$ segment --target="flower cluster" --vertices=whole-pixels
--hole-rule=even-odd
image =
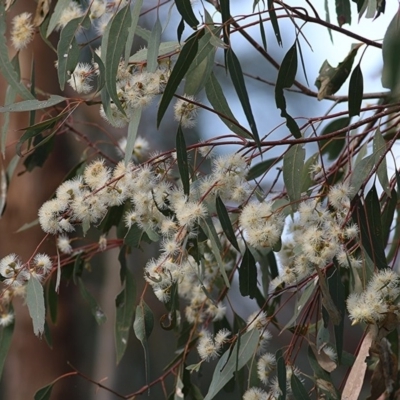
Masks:
[[[24,12],[14,17],[12,22],[11,39],[14,48],[18,51],[24,48],[33,40],[34,34],[34,27],[31,22],[31,13]]]
[[[203,329],[200,333],[200,338],[197,346],[197,350],[202,361],[208,361],[217,358],[220,354],[222,347],[227,341],[231,333],[228,329],[222,329],[217,332],[214,338],[211,333]]]
[[[272,287],[276,287],[283,283],[294,284],[315,272],[315,268],[323,268],[336,259],[340,266],[346,268],[350,267],[357,268],[361,266],[361,261],[352,254],[347,248],[347,244],[358,237],[358,225],[348,222],[348,215],[350,207],[350,198],[351,188],[345,184],[339,184],[332,187],[328,195],[328,201],[325,205],[317,199],[312,199],[302,202],[299,207],[295,221],[291,223],[289,231],[291,238],[285,242],[280,253],[282,272],[272,283]]]
[[[360,323],[377,324],[385,319],[388,313],[397,317],[398,321],[400,316],[399,302],[400,288],[400,275],[390,269],[385,269],[377,272],[372,278],[363,292],[359,294],[355,293],[350,294],[347,300],[347,307],[350,318],[353,322],[353,324]]]

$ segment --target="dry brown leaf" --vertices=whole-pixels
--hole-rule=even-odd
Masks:
[[[342,394],[342,400],[358,400],[362,387],[364,383],[364,378],[367,367],[367,363],[365,361],[369,354],[369,351],[373,341],[375,338],[375,334],[369,330],[365,336],[360,348],[359,352],[348,377]]]
[[[50,9],[51,0],[39,0],[38,3],[36,10],[35,16],[33,22],[34,27],[38,27],[41,25],[48,14]]]
[[[310,342],[310,346],[312,350],[319,365],[326,371],[330,373],[331,372],[336,369],[337,365],[324,351],[323,348],[319,351],[314,344]]]

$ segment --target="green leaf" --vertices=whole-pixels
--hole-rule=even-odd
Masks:
[[[175,3],[176,6],[178,11],[182,17],[183,19],[188,25],[194,29],[199,25],[199,22],[195,16],[195,15],[192,8],[191,1],[189,0],[176,0]]]
[[[32,319],[34,332],[37,336],[41,335],[44,331],[45,311],[45,307],[43,286],[35,276],[31,275],[29,280],[26,286],[26,302],[28,307],[29,313]]]
[[[212,106],[218,113],[218,115],[224,123],[231,131],[235,133],[239,136],[245,138],[252,138],[251,133],[241,127],[239,123],[234,116],[226,100],[225,96],[219,83],[213,72],[211,74],[209,79],[206,83],[205,88],[207,97],[210,102]],[[226,116],[227,118],[222,117]]]
[[[186,42],[182,48],[179,56],[169,78],[162,97],[159,105],[157,117],[157,127],[159,126],[168,106],[170,103],[179,85],[189,68],[197,53],[199,40],[204,34],[204,28],[191,36]]]
[[[398,197],[395,189],[393,188],[389,197],[389,200],[383,210],[381,218],[382,226],[382,231],[383,243],[385,247],[388,242],[390,235],[390,229],[392,225],[394,218],[394,214],[396,209]]]
[[[361,186],[365,185],[367,177],[370,176],[373,167],[375,163],[375,157],[372,155],[366,157],[355,163],[352,174],[350,178],[350,185],[353,189],[353,193],[356,194],[360,190]]]
[[[25,100],[34,98],[30,91],[20,82],[19,73],[15,69],[12,63],[9,59],[8,54],[8,47],[7,49],[5,34],[7,30],[6,19],[6,13],[4,7],[4,2],[0,2],[0,71],[7,82],[13,89],[22,96]]]
[[[97,63],[98,67],[99,74],[97,78],[97,91],[101,91],[105,85],[105,67],[103,62],[99,56],[94,50],[93,53],[92,52],[94,62]]]
[[[70,0],[58,0],[55,6],[54,11],[50,19],[47,29],[46,37],[49,37],[50,35],[56,27],[64,10],[67,8],[70,3]]]
[[[139,226],[135,224],[129,230],[126,235],[124,239],[124,244],[132,248],[138,248],[141,242],[141,239],[143,235],[143,231]]]
[[[30,150],[30,152],[25,159],[23,163],[27,171],[31,171],[37,167],[42,167],[54,148],[55,136],[55,131],[53,133],[44,137],[40,134],[36,136],[33,141],[33,146]]]
[[[23,112],[27,111],[38,110],[48,108],[60,103],[66,100],[66,98],[56,95],[52,95],[46,100],[27,100],[12,104],[0,108],[0,113],[9,112]]]
[[[364,90],[363,81],[363,76],[360,64],[357,64],[352,73],[350,78],[348,95],[349,99],[348,103],[349,113],[349,118],[356,115],[360,115],[360,111],[363,97],[363,88]]]
[[[130,9],[130,5],[128,4],[115,15],[107,26],[103,35],[101,47],[101,57],[105,66],[105,77],[106,87],[111,99],[122,113],[125,113],[118,97],[116,86],[116,78],[118,67],[122,53],[124,52],[126,42],[129,34],[129,30],[131,26],[132,20]]]
[[[14,330],[15,323],[13,320],[13,322],[6,326],[0,328],[0,376],[1,378],[2,374],[7,355],[11,344],[13,332]]]
[[[351,71],[354,60],[357,53],[362,44],[354,45],[350,52],[344,60],[335,68],[332,67],[326,59],[319,70],[319,75],[316,80],[315,84],[318,89],[318,99],[321,100],[331,95],[336,93],[341,87],[347,79]]]
[[[51,321],[54,325],[57,321],[58,301],[58,295],[56,291],[56,280],[53,274],[50,279],[49,277],[47,282],[46,293],[46,301],[47,309],[48,309]]]
[[[387,149],[386,142],[383,137],[378,126],[375,132],[373,143],[373,149],[375,160],[375,165],[377,168],[377,175],[380,183],[383,189],[389,197],[391,194],[390,187],[387,172],[387,168],[386,155]]]
[[[234,232],[230,218],[226,208],[224,204],[219,196],[217,196],[216,201],[216,206],[217,214],[221,224],[221,226],[225,234],[225,235],[231,244],[240,252],[240,250],[236,237],[235,232]]]
[[[319,141],[319,144],[322,154],[328,154],[328,160],[335,160],[339,155],[344,147],[345,143],[346,132],[343,132],[330,139],[326,139]],[[320,136],[324,136],[345,128],[350,124],[350,118],[346,117],[342,117],[329,122],[329,124],[325,126]]]
[[[304,148],[300,143],[295,145],[291,146],[284,156],[283,161],[283,178],[285,185],[287,193],[291,202],[292,209],[295,211],[298,205],[297,202],[301,199],[301,195],[302,183],[300,177],[304,168],[305,152]]]
[[[261,37],[264,50],[267,51],[267,46],[266,35],[263,22],[262,19],[262,15],[260,11],[259,15],[259,19],[260,35]]]
[[[312,166],[315,165],[320,155],[318,151],[306,161],[304,165],[303,171],[301,177],[301,192],[307,192],[310,187],[315,184],[315,182],[312,178],[310,171]]]
[[[132,9],[131,18],[131,23],[129,29],[128,34],[125,45],[125,54],[124,58],[125,62],[125,66],[127,66],[131,52],[135,34],[136,33],[138,21],[140,16],[140,12],[143,4],[143,0],[136,0]],[[146,58],[147,60],[147,54],[146,56],[145,60]]]
[[[136,290],[134,277],[130,271],[126,269],[125,276],[125,287],[118,295],[115,300],[116,310],[115,335],[116,354],[117,364],[119,363],[123,356],[128,345],[129,331],[132,325],[133,316],[135,310],[134,303],[136,295]]]
[[[275,358],[276,358],[278,382],[281,393],[279,397],[280,400],[285,400],[286,398],[287,389],[286,380],[286,367],[282,349],[279,349],[276,353]]]
[[[158,15],[155,24],[151,32],[150,38],[148,43],[147,60],[147,72],[153,73],[157,70],[158,66],[158,56],[160,44],[161,40],[162,28]]]
[[[226,54],[226,62],[229,73],[245,114],[251,130],[253,134],[253,138],[255,142],[259,147],[260,141],[256,125],[252,111],[249,98],[245,84],[244,77],[239,61],[232,49],[229,49]]]
[[[131,159],[136,139],[142,112],[142,108],[138,107],[133,110],[133,113],[130,119],[128,127],[127,143],[126,144],[124,162],[125,160],[125,165],[129,165],[128,164]]]
[[[86,287],[85,287],[82,279],[78,276],[77,280],[80,291],[81,294],[83,298],[88,304],[91,309],[92,314],[94,317],[97,323],[100,325],[105,322],[107,318],[103,311],[97,303],[94,297],[87,291]]]
[[[247,182],[257,178],[265,173],[275,164],[279,161],[280,157],[275,157],[277,158],[272,158],[267,160],[261,161],[263,162],[258,163],[251,167],[246,177]]]
[[[282,46],[282,41],[278,22],[274,6],[274,1],[272,0],[268,0],[268,9],[271,21],[272,26],[275,34],[276,40],[277,38],[278,45]]]
[[[189,197],[190,189],[190,185],[189,166],[188,161],[187,150],[184,135],[180,125],[179,124],[176,139],[176,145],[177,159],[178,167],[181,179],[184,192]]]
[[[237,340],[232,351],[228,349],[222,356],[215,367],[211,383],[207,394],[204,400],[212,400],[218,393],[232,378],[235,372],[241,370],[254,355],[258,346],[260,332],[256,329],[252,329],[241,336],[240,341]]]
[[[149,374],[149,356],[148,339],[153,329],[154,325],[154,319],[153,314],[151,310],[142,299],[136,309],[135,318],[133,327],[136,336],[141,343],[144,350],[145,363],[146,373],[146,382]]]
[[[36,392],[34,396],[34,400],[50,400],[51,396],[52,388],[53,390],[54,383],[52,383],[48,385],[43,387]]]
[[[294,372],[292,372],[291,377],[291,387],[293,395],[296,400],[310,400],[310,398],[307,392],[299,378],[298,378]]]
[[[391,90],[393,96],[398,96],[400,89],[400,72],[398,67],[400,63],[400,8],[398,8],[385,33],[382,45],[383,66],[382,75],[382,86]]]
[[[69,21],[67,25],[62,29],[57,47],[58,66],[57,69],[59,82],[61,90],[64,90],[65,84],[70,75],[74,71],[79,59],[79,55],[80,51],[79,46],[75,37],[82,28],[89,29],[90,27],[90,18],[85,14],[84,16]]]
[[[256,262],[253,256],[250,251],[246,248],[241,264],[239,268],[239,286],[240,292],[242,296],[249,296],[252,300],[257,294],[257,271]]]
[[[351,13],[350,0],[335,0],[337,19],[338,23],[340,27],[347,23],[347,24],[351,25]]]

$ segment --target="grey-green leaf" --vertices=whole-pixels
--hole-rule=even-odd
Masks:
[[[44,332],[45,312],[45,307],[43,286],[35,276],[31,275],[31,276],[26,286],[26,302],[28,307],[29,313],[32,319],[33,324],[33,328],[35,335],[39,336]]]
[[[115,301],[116,309],[115,336],[116,354],[117,364],[119,363],[123,356],[127,347],[129,336],[129,332],[131,328],[135,309],[134,304],[136,293],[135,281],[131,272],[127,268],[125,271],[125,286],[121,292],[117,296]]]
[[[138,129],[141,117],[142,112],[142,108],[135,108],[129,122],[128,129],[127,143],[126,145],[125,152],[125,156],[124,160],[126,165],[128,164],[132,156],[133,151],[135,143],[137,136]]]
[[[83,281],[78,275],[77,279],[79,288],[82,296],[85,301],[87,302],[91,309],[92,314],[94,317],[97,323],[100,325],[106,321],[106,316],[105,314],[95,299],[86,288],[84,285]]]
[[[199,22],[195,16],[195,15],[192,8],[191,1],[189,0],[175,0],[175,4],[179,12],[184,20],[188,25],[194,29],[196,28],[199,23]]]
[[[252,329],[240,337],[240,344],[238,339],[232,351],[228,349],[222,356],[215,367],[212,380],[207,394],[204,400],[212,400],[218,393],[230,380],[233,376],[235,372],[241,370],[244,366],[253,356],[258,346],[260,333],[257,329]]]
[[[297,203],[301,197],[302,182],[299,178],[301,175],[304,168],[305,152],[304,147],[300,144],[296,144],[291,147],[284,156],[283,161],[283,177],[286,188],[287,193],[292,204],[292,209],[295,211],[298,205]]]
[[[375,165],[377,168],[377,175],[380,183],[385,192],[390,198],[391,194],[387,171],[386,153],[387,149],[386,146],[386,142],[383,137],[379,127],[378,127],[375,132],[373,143],[373,148],[375,160]]]
[[[2,374],[7,355],[11,344],[14,328],[15,322],[13,321],[8,325],[0,328],[0,376],[1,378]]]
[[[40,389],[36,392],[34,396],[34,400],[50,400],[51,396],[52,388],[53,390],[54,383],[52,383],[50,384],[45,386]]]
[[[132,9],[131,19],[131,23],[129,29],[128,34],[125,45],[125,57],[124,55],[125,65],[127,66],[131,52],[135,34],[136,33],[138,21],[140,16],[140,12],[143,4],[143,0],[136,0]]]
[[[150,39],[148,43],[147,60],[147,68],[148,72],[152,73],[156,71],[158,67],[158,58],[159,48],[161,40],[162,28],[159,18],[157,17],[155,24],[151,32]]]
[[[11,112],[23,112],[48,108],[60,103],[66,100],[64,97],[56,95],[51,95],[48,99],[44,100],[27,100],[12,104],[0,108],[0,113]]]
[[[178,167],[182,183],[183,188],[185,195],[189,196],[190,189],[190,185],[189,166],[188,161],[187,150],[184,135],[180,125],[179,125],[176,138],[176,145],[177,159]]]

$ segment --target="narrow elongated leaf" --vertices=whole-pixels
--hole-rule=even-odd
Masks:
[[[311,167],[316,164],[317,161],[319,157],[319,153],[316,153],[307,160],[304,165],[303,171],[301,177],[301,192],[307,192],[310,187],[315,184],[315,181],[312,176],[311,172]]]
[[[147,339],[148,339],[153,329],[154,325],[154,319],[153,314],[151,310],[145,302],[142,299],[139,304],[136,308],[135,318],[133,326],[135,334],[138,339],[141,343],[144,350],[145,363],[146,373],[146,382],[149,374],[149,357],[148,352],[149,352]]]
[[[180,51],[181,48],[179,43],[176,41],[166,41],[168,42],[164,42],[160,43],[158,51],[158,57],[176,53]],[[129,57],[129,62],[132,63],[136,63],[141,64],[145,62],[146,62],[148,55],[148,50],[147,48],[143,48],[136,52],[136,53]]]
[[[400,63],[400,6],[399,6],[385,33],[382,45],[383,66],[382,75],[382,86],[391,90],[393,96],[397,96],[400,91],[400,73],[398,67]]]
[[[190,185],[189,166],[188,161],[187,150],[184,135],[180,125],[179,125],[176,138],[176,145],[177,157],[178,167],[181,179],[184,192],[189,197],[190,189]]]
[[[200,38],[204,35],[204,29],[200,30],[202,31],[197,32],[188,39],[183,47],[179,56],[172,71],[159,105],[157,117],[157,126],[159,126],[168,106],[170,103],[175,92],[190,66],[197,53],[198,47],[198,42]]]
[[[133,151],[136,139],[142,112],[142,107],[137,107],[139,108],[135,108],[129,122],[128,129],[127,144],[126,144],[124,161],[127,166],[132,156]]]
[[[26,287],[26,302],[28,307],[29,313],[32,319],[33,324],[33,328],[35,335],[39,336],[44,332],[45,310],[44,294],[43,287],[39,281],[35,276],[31,276]]]
[[[383,137],[380,131],[379,126],[375,132],[373,143],[373,148],[375,160],[375,165],[377,168],[377,175],[380,183],[383,189],[389,197],[391,194],[387,172],[386,151],[387,151],[386,142]]]
[[[221,119],[230,130],[238,135],[238,136],[246,138],[251,138],[251,133],[245,130],[246,129],[241,128],[239,123],[234,116],[226,100],[225,96],[219,83],[213,72],[210,77],[205,86],[206,92],[207,97],[214,109],[218,112]],[[230,119],[223,118],[222,115],[227,117]]]
[[[83,280],[78,276],[77,280],[81,295],[82,295],[83,299],[87,302],[91,309],[92,314],[94,317],[97,323],[100,325],[106,321],[106,316],[103,311],[100,307],[95,299],[86,288],[84,285]]]
[[[175,0],[175,4],[179,13],[187,24],[194,29],[199,25],[199,22],[196,17],[193,11],[191,1],[189,0]]]
[[[239,286],[240,292],[242,296],[249,296],[251,299],[255,297],[257,293],[257,271],[256,262],[253,256],[250,251],[246,247],[246,250],[239,268]]]
[[[230,0],[220,0],[219,2],[221,15],[222,19],[223,29],[223,40],[228,49],[229,45],[230,47],[230,35],[231,21],[230,4]],[[225,51],[225,63],[226,61],[227,55],[227,51]]]
[[[73,19],[62,29],[59,42],[58,41],[57,50],[58,64],[57,68],[58,78],[61,90],[64,90],[65,84],[70,74],[74,71],[79,59],[80,50],[75,36],[82,28],[89,29],[90,27],[90,19],[86,14],[85,16]]]
[[[386,248],[388,242],[390,234],[390,229],[392,225],[394,219],[394,215],[396,208],[398,197],[394,187],[389,197],[389,201],[387,202],[385,207],[382,213],[381,219],[382,225],[382,233],[383,243]]]
[[[277,158],[272,158],[267,160],[261,161],[263,162],[258,163],[251,167],[246,177],[246,180],[249,181],[257,178],[262,175],[270,169],[279,159],[279,157],[275,157]]]
[[[347,79],[350,74],[354,60],[358,50],[361,46],[361,44],[356,44],[351,50],[345,59],[335,68],[331,66],[326,59],[319,70],[319,75],[316,80],[315,84],[318,89],[318,99],[321,100],[326,97],[336,93],[342,86]]]
[[[13,320],[9,325],[1,327],[0,330],[0,376],[1,378],[2,374],[7,355],[11,344],[15,323]]]
[[[267,46],[266,35],[263,22],[262,19],[262,15],[263,14],[259,13],[259,19],[260,33],[263,45],[264,50],[267,51]]]
[[[36,392],[34,396],[34,400],[50,400],[51,396],[52,388],[53,390],[54,383],[50,383],[52,384],[47,385],[44,387],[43,387]]]
[[[216,201],[216,208],[219,220],[220,220],[221,226],[227,238],[232,245],[239,251],[240,251],[238,243],[232,225],[229,215],[226,209],[224,204],[219,196],[217,196]]]
[[[363,94],[363,76],[360,64],[357,64],[352,73],[350,78],[348,95],[349,97],[348,105],[349,109],[349,118],[356,115],[360,115],[360,111],[362,102]]]
[[[6,21],[6,14],[4,6],[4,2],[0,2],[0,71],[10,86],[26,100],[34,98],[30,91],[20,82],[20,78],[18,73],[15,69],[12,63],[9,59],[8,54],[8,47],[7,49],[5,34],[7,30]]]
[[[143,0],[136,0],[132,9],[131,18],[131,23],[129,28],[125,46],[125,54],[124,58],[125,62],[125,66],[127,66],[131,52],[132,47],[136,31],[141,9],[143,4]]]
[[[204,400],[212,400],[218,393],[231,379],[236,371],[240,371],[253,356],[257,348],[260,334],[257,329],[253,329],[241,336],[240,343],[237,341],[232,351],[228,349],[222,356],[215,367],[212,380],[207,394]]]
[[[125,275],[125,287],[118,295],[115,300],[116,308],[115,337],[117,365],[119,363],[123,356],[127,347],[129,336],[129,331],[132,325],[133,317],[135,309],[134,304],[136,293],[135,281],[131,272],[126,268]]]
[[[10,114],[6,112],[4,115],[3,120],[3,124],[1,134],[1,152],[4,159],[5,155],[6,143],[7,137],[10,118]],[[16,97],[18,92],[11,86],[9,84],[6,91],[5,100],[5,104],[6,106],[14,103]]]
[[[346,23],[350,25],[351,23],[351,13],[350,0],[335,0],[336,10],[337,20],[340,27]]]
[[[305,388],[300,380],[293,371],[291,377],[291,386],[292,392],[296,400],[310,400],[310,398]]]
[[[286,188],[287,193],[292,204],[292,209],[296,211],[298,204],[296,203],[300,200],[301,196],[302,183],[300,177],[304,168],[305,152],[304,148],[301,144],[297,144],[292,146],[284,156],[283,161],[283,177]]]
[[[285,400],[286,398],[287,387],[286,382],[286,367],[282,349],[279,349],[276,353],[275,358],[276,358],[278,382],[281,393],[279,397],[280,399]]]
[[[60,103],[66,100],[64,97],[56,95],[52,95],[46,100],[27,100],[12,104],[0,108],[0,113],[13,112],[23,112],[48,108]]]
[[[253,138],[257,145],[260,145],[260,141],[256,125],[252,111],[249,98],[245,84],[244,77],[239,61],[232,49],[229,49],[226,54],[226,61],[227,67],[229,72],[234,86],[251,129],[253,134]]]
[[[129,4],[118,12],[107,26],[103,35],[101,50],[101,57],[105,66],[105,77],[106,87],[111,99],[122,113],[125,113],[118,97],[116,86],[116,78],[118,67],[122,53],[124,52],[127,39],[129,34],[129,30],[131,26],[132,20],[130,9],[130,5]]]
[[[337,135],[331,139],[320,140],[319,144],[322,154],[328,154],[328,160],[335,160],[339,155],[343,148],[345,144],[345,139],[346,133],[344,132]],[[331,121],[328,125],[327,124],[320,135],[323,136],[335,132],[344,128],[349,125],[351,119],[347,117],[343,117]]]
[[[159,48],[161,40],[162,28],[159,18],[157,17],[155,24],[151,32],[150,39],[148,43],[147,60],[147,71],[151,73],[155,72],[158,67],[158,58]]]
[[[282,46],[282,41],[279,26],[275,10],[273,0],[268,0],[268,9],[271,21],[272,26],[275,34],[276,40],[277,38],[278,45]]]
[[[375,163],[375,156],[371,155],[364,158],[355,164],[352,174],[350,178],[350,184],[353,189],[353,193],[356,194],[360,189],[363,185],[367,183],[366,180],[369,175],[370,175]]]
[[[47,29],[46,33],[46,37],[49,37],[56,27],[60,19],[62,12],[67,8],[70,3],[70,0],[58,0],[55,6],[54,11],[50,19]]]

